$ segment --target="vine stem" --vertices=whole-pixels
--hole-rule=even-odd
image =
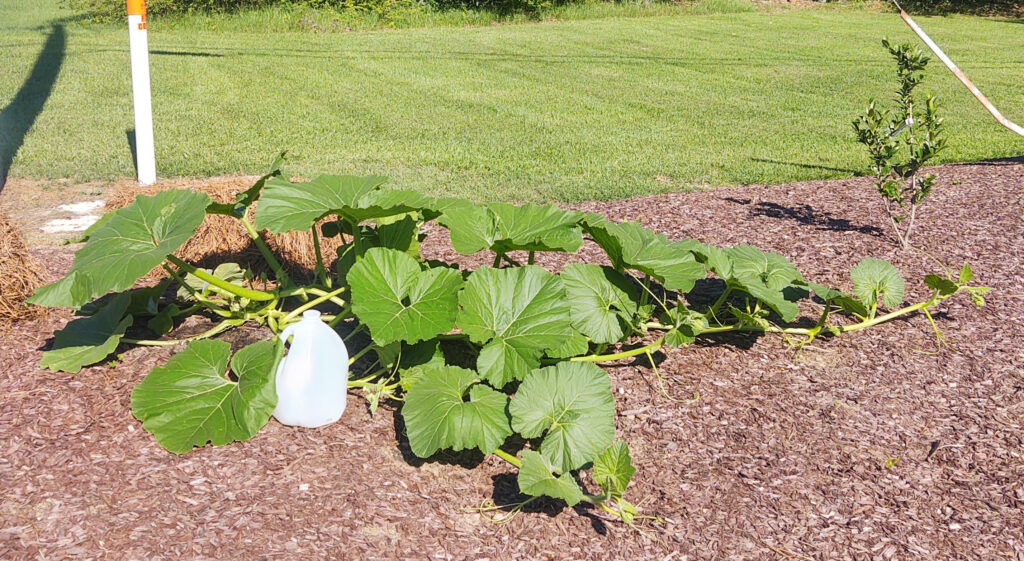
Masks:
[[[899,309],[884,315],[875,317],[850,326],[834,326],[838,333],[852,332],[868,328],[920,310],[926,310],[944,298],[935,293],[932,297],[925,301]],[[810,336],[821,330],[820,325],[813,328],[793,328],[765,327],[735,324],[707,328],[701,331],[699,335],[732,332],[760,332]],[[574,357],[568,360],[575,362],[609,362],[640,355],[653,353],[662,347],[664,343],[664,335],[646,346],[617,353],[605,355],[591,355]],[[672,328],[672,326],[666,326],[659,324],[644,324],[648,327],[655,328]]]
[[[331,292],[320,295],[317,298],[305,303],[287,314],[279,321],[282,323],[286,322],[321,303],[331,300],[338,300],[345,306],[345,302],[334,297],[348,289],[345,287],[341,287]]]
[[[181,269],[219,288],[236,296],[256,301],[268,301],[276,299],[275,295],[267,292],[248,289],[226,281],[208,273],[205,271],[185,262],[173,255],[168,255],[167,260]]]
[[[499,448],[493,451],[492,453],[502,459],[509,463],[517,468],[522,469],[522,461],[517,457],[504,451]]]
[[[172,346],[180,343],[184,343],[211,337],[224,331],[229,328],[240,324],[240,320],[224,320],[216,325],[211,329],[199,334],[181,339],[169,340],[155,340],[121,339],[121,343],[126,343],[147,346]]]
[[[609,362],[640,355],[647,353],[652,353],[662,347],[664,342],[664,335],[650,344],[639,348],[612,354],[604,355],[597,355],[579,356],[568,359],[573,362]]]
[[[199,307],[204,307],[223,318],[228,318],[232,317],[232,313],[221,308],[208,299],[199,294],[192,286],[188,285],[178,272],[164,262],[162,266],[175,281],[195,298]],[[181,315],[186,315],[183,311]]]
[[[317,226],[314,224],[311,230],[316,262],[316,274],[327,288],[331,288],[331,279],[327,274],[324,265]]]
[[[348,363],[350,366],[356,362],[360,358],[375,348],[373,345],[368,345],[350,357]]]
[[[338,299],[336,294],[346,289],[345,287],[339,288],[333,292],[329,292],[315,287],[308,287],[305,292],[321,297],[327,297],[325,301],[330,301],[342,308],[343,312],[348,310],[348,305],[344,300]]]
[[[276,279],[286,288],[294,287],[294,284],[281,265],[279,261],[275,257],[247,217],[243,214],[240,218],[241,222],[262,255],[273,271]]]

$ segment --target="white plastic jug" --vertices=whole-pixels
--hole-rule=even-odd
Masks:
[[[315,428],[337,421],[345,410],[349,359],[346,347],[338,334],[320,319],[320,312],[313,310],[304,311],[302,320],[284,329],[279,338],[285,341],[292,336],[292,342],[287,354],[282,360],[276,374],[276,388],[278,399],[273,416],[284,425]]]

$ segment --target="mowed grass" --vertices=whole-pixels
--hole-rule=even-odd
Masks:
[[[158,173],[163,178],[259,173],[279,150],[289,150],[291,173],[308,176],[326,172],[389,175],[393,186],[484,199],[568,202],[680,190],[702,185],[768,183],[849,176],[867,170],[868,161],[849,126],[870,97],[891,98],[893,68],[879,42],[884,35],[903,41],[912,35],[897,16],[860,9],[811,9],[780,12],[617,18],[481,27],[456,27],[349,33],[229,31],[149,21]],[[60,71],[45,104],[19,145],[10,177],[94,180],[134,175],[126,134],[133,126],[126,30],[121,26],[66,23],[59,30],[48,22],[65,15],[54,0],[0,0],[0,108],[7,107],[23,87],[47,39],[59,31],[67,34],[58,62]],[[1024,24],[968,17],[918,18],[925,29],[1009,117],[1024,122]],[[921,90],[938,94],[944,107],[950,141],[942,161],[968,161],[1024,154],[1024,140],[1000,128],[936,59]]]

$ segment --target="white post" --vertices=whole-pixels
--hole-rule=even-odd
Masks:
[[[130,51],[134,108],[136,157],[139,185],[148,185],[156,182],[155,160],[150,80],[145,0],[127,0]]]

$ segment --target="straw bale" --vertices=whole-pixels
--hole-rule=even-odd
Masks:
[[[0,331],[5,330],[14,322],[36,316],[38,308],[27,305],[23,302],[40,286],[45,283],[41,267],[30,255],[23,236],[13,221],[4,214],[0,214]]]

